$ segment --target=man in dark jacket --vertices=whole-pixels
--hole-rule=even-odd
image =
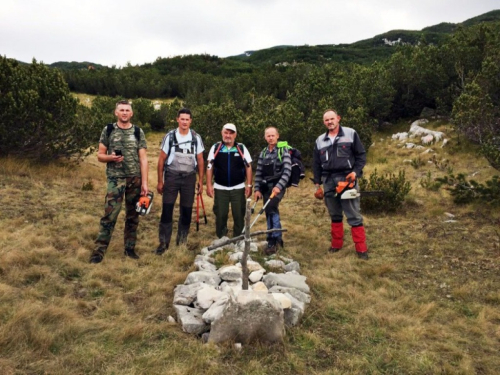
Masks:
[[[367,260],[368,256],[365,231],[363,224],[363,218],[360,213],[360,201],[359,194],[350,195],[350,199],[342,199],[343,192],[338,192],[336,188],[342,182],[351,182],[359,193],[359,186],[356,179],[362,176],[362,170],[366,163],[366,153],[358,135],[354,129],[339,126],[341,117],[334,110],[328,109],[323,116],[323,121],[328,131],[316,139],[314,149],[313,162],[314,182],[317,188],[315,196],[319,198],[323,197],[331,218],[331,246],[329,251],[333,253],[338,251],[342,248],[344,232],[343,227],[343,212],[346,216],[347,221],[351,228],[351,232],[356,251],[359,258]],[[324,195],[320,187],[320,184],[324,185]]]
[[[279,136],[278,130],[274,127],[269,127],[265,129],[265,138],[268,145],[260,154],[258,160],[255,178],[255,192],[254,196],[255,200],[263,198],[265,204],[271,198],[269,203],[266,208],[267,229],[281,229],[281,224],[279,210],[279,204],[285,193],[287,185],[291,175],[291,158],[287,147],[277,147]],[[273,232],[267,234],[267,240],[268,244],[265,252],[267,256],[276,253],[278,247],[283,247],[282,232]]]
[[[233,228],[233,236],[238,236],[243,232],[246,203],[246,198],[250,197],[252,190],[252,169],[250,165],[252,159],[246,147],[242,144],[236,143],[237,130],[234,124],[228,123],[223,126],[222,133],[222,139],[224,140],[213,145],[209,152],[207,162],[207,196],[214,198],[214,203],[213,210],[216,217],[216,235],[220,238],[228,233],[227,225],[230,204],[234,223]],[[212,179],[215,175],[215,183],[212,185]]]

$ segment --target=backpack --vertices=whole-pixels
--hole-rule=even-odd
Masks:
[[[285,148],[287,149],[290,155],[292,167],[291,168],[291,175],[289,180],[286,187],[294,186],[292,187],[298,187],[299,182],[305,177],[305,167],[302,161],[301,154],[299,150],[289,145],[287,141],[281,141],[277,143],[278,153],[278,158],[281,162]],[[262,150],[262,157],[264,157],[267,147]]]
[[[114,125],[113,123],[109,123],[110,124],[107,124],[106,132],[108,139],[114,129]],[[140,142],[140,129],[138,126],[134,125],[134,134],[136,138],[138,143]]]
[[[196,157],[197,145],[197,137],[196,139],[197,134],[194,130],[190,129],[192,139],[193,140],[180,143],[177,140],[177,138],[175,133],[176,129],[170,131],[167,135],[170,135],[169,140],[169,153],[173,149],[171,148],[176,147],[180,144],[182,144],[190,142],[191,144],[191,151]],[[174,137],[175,139],[175,144],[174,141]]]
[[[243,161],[244,165],[248,168],[249,166],[249,164],[245,158],[243,153],[241,149],[241,145],[237,143],[234,144]],[[214,144],[214,150],[215,148],[214,156],[212,160],[212,164],[222,147],[223,143],[224,142],[216,142],[218,143]]]

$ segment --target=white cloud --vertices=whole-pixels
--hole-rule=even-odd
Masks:
[[[457,23],[495,9],[498,5],[498,0],[444,0],[438,1],[382,0],[353,0],[347,1],[329,0],[193,0],[160,2],[151,0],[138,1],[124,0],[117,2],[90,0],[78,2],[59,0],[38,0],[28,1],[4,0],[0,17],[0,54],[28,62],[34,57],[47,63],[58,61],[90,61],[101,64],[122,66],[129,62],[136,64],[153,61],[159,56],[165,57],[185,54],[206,53],[223,57],[279,45],[305,45],[351,43],[395,29],[417,30],[443,22]]]

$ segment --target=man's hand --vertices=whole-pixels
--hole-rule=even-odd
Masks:
[[[257,201],[260,199],[262,199],[262,195],[260,191],[255,191],[254,196],[254,200]]]
[[[207,185],[207,196],[212,197],[210,198],[214,198],[214,190],[213,185]]]
[[[324,193],[321,187],[319,185],[315,193],[314,194],[315,198],[318,199],[322,200],[324,197]]]
[[[198,183],[197,190],[198,194],[202,194],[203,192],[203,183],[200,181],[198,181]]]
[[[272,193],[274,193],[274,196],[276,196],[281,192],[281,188],[280,190],[276,185],[274,188],[273,186]]]
[[[164,186],[164,182],[162,181],[163,182],[158,182],[157,187],[157,192],[161,195],[162,195]]]
[[[252,187],[246,186],[245,189],[245,197],[248,199],[252,194]]]
[[[353,172],[349,173],[346,177],[346,180],[349,182],[354,182],[356,180],[356,176],[357,177],[355,172]]]

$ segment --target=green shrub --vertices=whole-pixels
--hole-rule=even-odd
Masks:
[[[375,169],[368,179],[362,178],[359,181],[361,191],[380,191],[384,194],[375,196],[364,196],[361,200],[361,205],[363,210],[369,212],[394,212],[401,208],[406,197],[411,189],[410,182],[406,181],[404,171],[399,171],[398,175],[388,173],[383,176],[379,176],[376,169]]]
[[[0,155],[14,155],[25,158],[36,159],[40,161],[50,161],[55,158],[79,156],[84,156],[93,150],[88,148],[94,143],[94,138],[98,137],[100,130],[93,118],[87,118],[88,111],[72,96],[66,83],[59,72],[33,60],[32,64],[24,65],[0,56],[0,111],[2,118],[0,125]]]
[[[435,180],[447,186],[446,189],[449,190],[455,204],[466,204],[476,202],[485,202],[489,205],[496,206],[500,204],[500,180],[499,176],[494,176],[484,184],[479,183],[473,180],[467,180],[464,174],[458,174],[457,176],[450,174],[442,178],[438,178]]]

